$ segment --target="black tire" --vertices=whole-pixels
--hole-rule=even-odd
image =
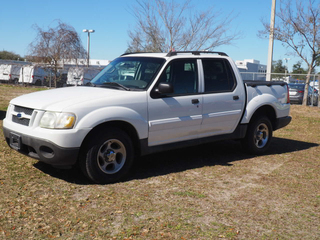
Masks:
[[[270,121],[267,117],[259,117],[261,118],[256,118],[251,121],[248,127],[247,133],[245,137],[241,142],[243,147],[245,151],[251,154],[257,154],[255,155],[263,154],[269,147],[271,142],[272,136],[273,131],[271,122]]]
[[[37,86],[41,86],[41,80],[40,79],[36,80],[36,81],[34,85]]]
[[[83,172],[89,179],[96,183],[100,183],[104,184],[118,181],[126,176],[132,166],[134,159],[134,152],[132,142],[128,135],[118,128],[109,128],[96,134],[91,135],[84,145],[84,148],[80,157],[80,165]]]

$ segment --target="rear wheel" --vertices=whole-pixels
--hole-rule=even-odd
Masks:
[[[41,80],[40,79],[36,80],[36,81],[34,85],[37,86],[41,86]]]
[[[272,136],[272,131],[273,131],[271,122],[270,121],[267,117],[262,117],[260,118],[255,118],[249,125],[246,136],[242,141],[242,145],[245,150],[249,153],[254,154],[261,154],[263,153],[268,149],[271,142]]]
[[[99,183],[110,183],[118,181],[124,177],[129,171],[132,165],[134,158],[134,153],[131,140],[126,133],[119,129],[114,128],[112,129],[107,129],[103,131],[93,135],[88,139],[81,157],[80,160],[81,169],[88,178],[94,182]]]

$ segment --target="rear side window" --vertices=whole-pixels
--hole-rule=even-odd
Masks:
[[[202,59],[204,73],[205,87],[205,92],[226,92],[233,91],[236,85],[236,80],[232,70],[229,62],[225,59]]]

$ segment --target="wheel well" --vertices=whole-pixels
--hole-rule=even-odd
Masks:
[[[103,123],[93,128],[87,135],[83,141],[81,145],[81,149],[83,149],[83,146],[88,143],[87,142],[90,137],[103,130],[107,128],[118,128],[125,132],[130,138],[132,141],[132,142],[135,152],[136,155],[140,155],[140,143],[137,131],[136,130],[132,125],[126,122],[122,121],[111,121],[109,122]]]
[[[270,106],[263,106],[256,110],[252,117],[251,118],[250,123],[257,118],[263,116],[267,116],[270,121],[272,125],[272,128],[275,129],[276,127],[276,114],[274,108]]]

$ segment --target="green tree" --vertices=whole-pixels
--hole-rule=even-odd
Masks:
[[[320,54],[316,59],[316,66],[320,66]],[[317,51],[320,52],[320,50]]]
[[[293,65],[292,72],[292,77],[297,79],[306,80],[306,75],[308,72],[308,70],[307,70],[302,67],[302,63],[303,62],[299,61],[297,63]],[[304,75],[294,75],[296,74],[306,74]]]
[[[284,77],[284,73],[285,74],[287,69],[286,66],[283,65],[283,61],[281,59],[277,61],[273,61],[272,66],[272,73],[280,73],[282,74],[276,75],[278,74],[273,74],[272,77],[273,78],[275,78],[280,79]]]
[[[18,60],[23,58],[19,55],[12,52],[6,51],[0,51],[0,59],[7,60]]]
[[[273,73],[285,73],[286,69],[286,66],[283,65],[283,61],[281,59],[277,61],[273,61],[272,70]]]

